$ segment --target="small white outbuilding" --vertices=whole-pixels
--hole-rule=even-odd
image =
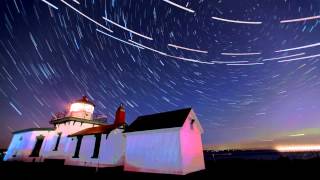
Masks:
[[[194,112],[191,108],[155,114],[138,117],[125,131],[126,137],[126,144],[124,168],[125,171],[146,172],[154,173],[177,174],[182,175],[205,169],[202,143],[201,136],[203,130]]]

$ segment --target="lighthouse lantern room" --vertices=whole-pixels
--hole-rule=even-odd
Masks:
[[[94,110],[95,105],[90,101],[89,100],[86,96],[83,96],[82,98],[72,103],[70,107],[69,114],[68,116],[73,117],[90,120],[92,119],[92,117]]]

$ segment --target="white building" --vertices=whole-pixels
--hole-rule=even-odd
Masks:
[[[203,130],[195,114],[191,108],[185,109],[138,117],[125,131],[126,137],[126,145],[124,169],[127,171],[146,172],[155,173],[178,174],[182,175],[205,169],[201,136]]]
[[[201,136],[203,131],[199,122],[195,114],[191,108],[139,117],[128,127],[125,122],[125,111],[122,105],[117,109],[114,122],[111,124],[106,123],[104,118],[98,118],[93,115],[95,105],[85,97],[71,104],[69,112],[57,115],[49,122],[54,126],[51,128],[34,128],[13,132],[13,137],[3,160],[8,161],[41,162],[52,162],[76,166],[105,167],[124,166],[124,170],[130,171],[160,173],[175,174],[185,174],[204,169],[204,163]]]

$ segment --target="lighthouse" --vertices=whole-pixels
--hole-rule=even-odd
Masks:
[[[116,110],[113,123],[109,123],[100,119],[93,115],[95,106],[85,95],[81,98],[72,102],[67,110],[67,113],[59,113],[50,120],[51,127],[47,128],[31,128],[13,132],[13,137],[4,159],[6,161],[43,162],[52,162],[59,163],[71,166],[102,167],[109,167],[122,166],[125,171],[174,174],[182,175],[201,170],[205,168],[204,162],[201,135],[204,133],[202,127],[194,111],[190,108],[181,109],[173,111],[162,112],[154,114],[139,116],[129,125],[126,124],[126,112],[123,103]]]
[[[114,124],[116,126],[120,126],[125,124],[125,109],[123,104],[120,104],[120,105],[117,110],[116,112]]]
[[[92,120],[92,117],[94,110],[95,105],[90,101],[89,100],[86,96],[83,96],[82,98],[72,103],[69,110],[69,115],[67,116],[78,118],[89,120]]]

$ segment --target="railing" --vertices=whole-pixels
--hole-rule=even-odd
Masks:
[[[107,116],[102,114],[94,113],[92,116],[91,120],[98,122],[108,123],[107,122]],[[58,112],[56,113],[51,117],[50,122],[61,119],[68,117],[69,117],[68,114],[68,112]]]
[[[107,123],[107,116],[102,114],[93,114],[92,119],[94,121]]]
[[[60,119],[67,117],[67,113],[68,114],[65,110],[65,112],[58,112],[56,113],[52,116],[50,121],[52,121]]]

